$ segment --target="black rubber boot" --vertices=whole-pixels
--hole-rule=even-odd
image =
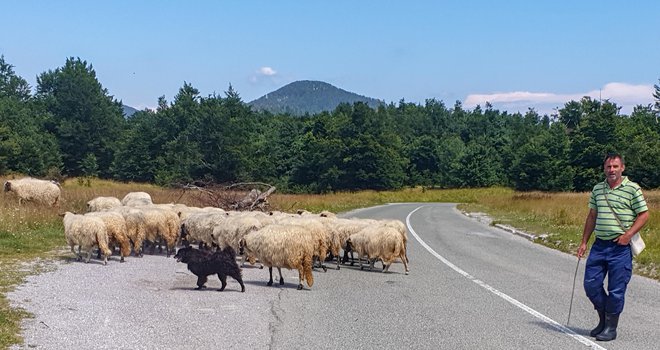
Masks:
[[[590,337],[595,337],[602,332],[605,326],[605,312],[601,310],[597,310],[597,311],[599,318],[599,322],[597,326],[590,332]]]
[[[610,341],[616,339],[617,334],[616,329],[618,325],[619,314],[613,314],[605,313],[605,327],[602,332],[596,335],[596,339],[600,341]]]

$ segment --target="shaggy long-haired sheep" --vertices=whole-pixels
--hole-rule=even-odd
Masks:
[[[274,225],[268,225],[259,230],[251,232],[244,237],[242,244],[246,254],[254,256],[261,261],[264,265],[269,267],[270,278],[267,285],[273,285],[272,268],[277,266],[280,276],[280,285],[285,284],[281,273],[281,268],[293,269],[297,269],[299,273],[299,280],[298,289],[303,289],[303,282],[306,282],[310,288],[313,284],[312,264],[314,252],[314,242],[312,236],[306,233],[306,229],[302,226],[290,225]]]
[[[166,253],[167,257],[174,253],[176,244],[180,236],[181,224],[179,217],[175,211],[168,209],[164,209],[157,207],[146,206],[136,208],[144,214],[146,231],[145,240],[154,244],[151,251],[153,253],[155,249],[155,243],[162,239],[166,245]]]
[[[28,201],[32,201],[51,206],[57,205],[59,202],[61,194],[59,183],[46,180],[42,180],[28,177],[20,179],[6,181],[3,188],[5,192],[11,192],[16,194],[19,199],[19,206],[23,200]]]
[[[121,201],[121,204],[125,206],[135,207],[139,206],[152,205],[153,203],[151,196],[145,192],[130,192],[125,195]]]
[[[141,210],[130,207],[119,206],[110,210],[119,213],[125,218],[128,239],[133,243],[133,248],[136,256],[143,257],[143,243],[146,238],[147,224],[145,216]]]
[[[106,210],[121,206],[122,206],[121,202],[118,198],[114,197],[97,197],[87,202],[87,212],[97,212]]]
[[[408,261],[406,257],[405,245],[402,237],[399,231],[394,227],[383,225],[371,225],[366,227],[359,232],[350,236],[347,242],[347,250],[356,252],[362,269],[361,261],[361,257],[366,256],[369,262],[369,269],[373,269],[374,262],[378,259],[382,260],[383,264],[383,272],[387,272],[391,264],[398,258],[403,262],[406,274],[409,273]]]
[[[106,211],[102,212],[95,212],[87,213],[86,216],[98,217],[102,219],[106,226],[109,242],[109,246],[114,248],[115,244],[120,247],[120,262],[124,262],[126,257],[130,255],[131,249],[129,238],[128,238],[126,221],[121,213],[112,211]]]
[[[87,255],[86,262],[89,263],[91,256],[93,247],[97,245],[103,254],[103,264],[106,265],[108,256],[112,253],[108,246],[108,238],[106,226],[102,219],[98,217],[79,215],[69,212],[63,213],[63,220],[66,240],[72,251],[76,256],[78,261],[82,260],[81,251],[86,251]],[[76,253],[74,247],[78,244],[78,253]]]

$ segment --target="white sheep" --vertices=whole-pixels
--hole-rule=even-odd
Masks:
[[[131,207],[144,206],[153,204],[152,198],[148,193],[144,192],[130,192],[124,196],[124,197],[121,201],[122,205]]]
[[[13,180],[9,180],[4,183],[4,192],[13,192],[19,197],[19,206],[23,200],[32,201],[51,206],[57,205],[60,199],[61,191],[59,183],[51,181],[32,178],[25,178]]]
[[[121,214],[125,220],[127,231],[127,236],[133,244],[133,248],[136,256],[143,256],[142,250],[144,242],[146,238],[147,222],[144,214],[141,210],[130,207],[119,206],[111,209],[110,210]]]
[[[213,229],[217,226],[228,217],[225,213],[201,211],[190,215],[181,221],[181,236],[186,246],[193,242],[197,242],[200,244],[200,248],[205,245],[209,247],[213,246],[214,240],[212,237]]]
[[[406,274],[408,274],[409,270],[403,238],[398,230],[394,227],[383,225],[369,225],[357,233],[351,235],[347,242],[347,250],[354,251],[358,254],[358,259],[362,269],[361,257],[366,256],[369,262],[370,271],[373,267],[374,263],[379,258],[383,263],[383,272],[387,272],[391,265],[397,257],[403,262]]]
[[[152,206],[143,206],[134,208],[141,211],[144,214],[146,226],[145,227],[146,230],[145,239],[153,244],[151,252],[153,253],[155,249],[155,244],[162,239],[166,245],[166,254],[168,258],[172,252],[173,253],[180,236],[181,228],[181,221],[175,211]]]
[[[125,262],[124,258],[130,255],[131,249],[126,221],[121,213],[113,211],[105,211],[101,212],[91,212],[84,215],[89,216],[101,218],[106,226],[106,230],[109,241],[109,246],[114,248],[115,245],[119,245],[120,249],[120,262]]]
[[[248,233],[243,239],[242,244],[246,254],[253,256],[260,260],[264,265],[269,267],[270,278],[267,285],[271,286],[273,282],[272,271],[273,266],[277,268],[280,276],[280,280],[279,284],[283,286],[284,282],[281,272],[281,268],[293,269],[297,269],[299,273],[299,279],[298,290],[302,289],[304,280],[311,289],[314,281],[312,271],[312,266],[314,251],[314,244],[312,236],[306,233],[306,229],[302,226],[290,225],[280,225],[275,224],[268,225],[259,230]]]
[[[222,249],[228,246],[232,247],[237,252],[241,251],[241,247],[240,242],[248,233],[259,229],[265,226],[257,218],[250,216],[232,216],[225,219],[213,228],[211,237],[218,246],[218,249]],[[243,253],[242,264],[243,266],[247,258],[247,256]]]
[[[313,216],[305,216],[301,217],[286,217],[280,220],[279,223],[285,225],[297,225],[305,228],[305,234],[312,237],[314,244],[314,260],[319,262],[319,266],[326,272],[327,268],[323,263],[325,261],[328,251],[331,247],[334,235],[332,232],[333,228],[323,222],[321,217]],[[314,267],[317,264],[313,264]]]
[[[345,248],[346,242],[351,234],[355,234],[371,224],[374,220],[353,218],[352,219],[336,218],[326,218],[327,223],[333,227],[334,231],[333,231],[336,236],[335,240],[339,241],[340,246],[344,249],[344,257],[341,259],[345,264],[348,260],[348,252]],[[338,263],[340,259],[338,253],[333,251],[332,253],[337,257]],[[354,264],[352,260],[351,266]],[[352,257],[353,252],[350,252]]]
[[[67,243],[70,247],[72,252],[76,255],[78,261],[82,260],[81,250],[87,251],[86,263],[89,263],[91,256],[93,247],[98,246],[104,256],[103,259],[103,264],[106,265],[108,256],[112,253],[108,246],[108,238],[106,226],[102,219],[98,217],[88,216],[75,214],[67,211],[63,216],[64,230]],[[75,252],[74,246],[78,244],[78,253]]]
[[[97,197],[87,202],[87,212],[98,212],[110,209],[117,207],[122,206],[121,202],[118,198],[114,197]]]

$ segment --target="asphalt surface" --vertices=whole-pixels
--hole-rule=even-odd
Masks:
[[[77,262],[60,263],[54,271],[31,277],[8,296],[13,305],[22,307],[35,316],[23,322],[24,344],[13,348],[40,349],[91,348],[98,349],[331,349],[346,348],[371,349],[395,348],[410,349],[603,349],[657,349],[660,339],[660,282],[634,275],[629,285],[625,310],[620,319],[618,339],[611,342],[597,342],[587,335],[598,319],[581,286],[585,261],[580,262],[570,323],[566,325],[577,258],[546,248],[503,230],[491,227],[460,214],[452,204],[425,204],[411,203],[389,205],[359,210],[344,216],[399,219],[409,224],[408,253],[412,272],[405,276],[402,263],[393,264],[389,273],[361,270],[356,266],[342,266],[340,270],[316,271],[314,286],[298,291],[297,271],[283,270],[285,284],[267,287],[268,271],[248,266],[243,271],[246,292],[230,277],[226,291],[218,292],[219,281],[210,277],[205,290],[194,291],[196,278],[184,265],[164,256],[131,257],[121,265],[115,257],[105,266],[94,260],[89,264]]]

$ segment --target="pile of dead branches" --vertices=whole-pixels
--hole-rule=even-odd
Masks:
[[[245,211],[252,211],[257,210],[262,211],[266,211],[270,210],[268,200],[268,196],[275,192],[276,187],[266,183],[256,182],[251,182],[237,183],[229,185],[221,185],[209,183],[196,182],[176,186],[182,189],[183,193],[192,196],[199,203],[203,206],[218,207],[226,210]]]

